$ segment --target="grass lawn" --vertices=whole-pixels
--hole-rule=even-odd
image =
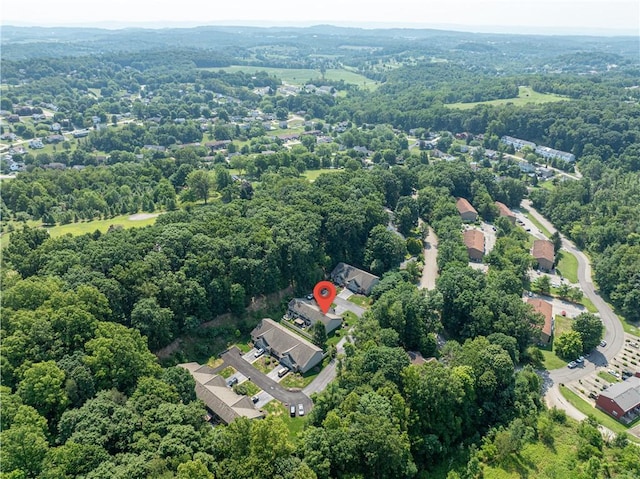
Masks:
[[[245,395],[250,397],[257,394],[262,390],[258,386],[249,380],[242,382],[242,384],[237,384],[233,386],[233,389],[236,394]]]
[[[585,415],[593,415],[599,423],[616,433],[628,432],[628,427],[618,422],[603,412],[591,406],[591,405],[565,386],[560,386],[560,391],[564,398],[568,400],[573,406]],[[629,434],[628,439],[640,444],[639,439]]]
[[[305,417],[291,417],[289,413],[288,405],[286,406],[279,402],[274,400],[264,406],[263,408],[269,415],[280,416],[283,420],[289,431],[289,440],[295,444],[297,443],[298,437],[305,425]]]
[[[263,71],[272,76],[274,76],[289,84],[298,85],[303,85],[311,81],[318,81],[321,77],[320,71],[312,69],[299,69],[277,68],[236,65],[228,67],[222,68],[206,68],[214,71],[223,70],[229,72],[237,72],[242,71],[248,73],[253,73]],[[375,90],[379,85],[379,83],[354,72],[349,71],[345,69],[328,69],[325,74],[326,80],[338,81],[342,80],[346,83],[353,84],[367,90]]]
[[[252,348],[247,342],[239,342],[234,345],[244,353],[248,353]]]
[[[578,261],[576,257],[572,254],[567,251],[560,251],[560,259],[557,266],[556,270],[564,276],[568,280],[572,283],[578,283]]]
[[[255,361],[251,364],[262,373],[267,374],[273,370],[279,364],[276,360],[265,354],[264,354]],[[267,364],[267,360],[269,361]]]
[[[540,348],[544,358],[543,362],[546,369],[550,370],[562,368],[567,365],[567,361],[557,356],[553,348],[553,341],[550,347]],[[571,330],[571,320],[560,315],[556,315],[554,323],[555,323],[554,334],[553,339],[557,338],[560,334]]]
[[[332,332],[329,336],[326,342],[328,348],[330,345],[336,346],[339,341],[343,338],[346,333],[347,330],[345,329],[338,328],[338,329]]]
[[[88,233],[92,233],[98,230],[105,233],[111,225],[118,225],[124,228],[142,227],[154,224],[157,218],[155,217],[139,220],[132,220],[128,218],[132,215],[122,215],[104,220],[95,220],[83,222],[65,224],[46,228],[51,237],[55,238],[66,234],[70,234],[74,236]],[[4,247],[9,243],[10,234],[3,234],[0,240],[0,245]],[[28,222],[29,227],[38,227],[42,226],[42,222]],[[17,225],[17,230],[21,227]]]
[[[547,94],[535,92],[529,86],[520,86],[518,95],[516,98],[491,100],[478,102],[464,103],[459,102],[445,105],[450,108],[460,109],[464,110],[473,108],[478,105],[486,104],[489,105],[500,106],[508,104],[512,104],[516,106],[523,106],[530,103],[537,104],[562,101],[567,101],[568,98],[553,94]]]
[[[355,295],[350,296],[348,300],[350,302],[364,308],[368,308],[371,304],[371,299],[366,297],[366,296],[359,295],[353,294]]]
[[[640,337],[640,325],[636,324],[634,324],[621,318],[621,320],[623,327],[624,331],[630,334]]]
[[[599,373],[598,371],[598,376],[604,380],[610,383],[615,383],[620,381],[616,378],[616,377],[609,373],[604,371],[600,371]]]
[[[578,302],[581,304],[591,313],[596,313],[599,311],[598,310],[590,299],[585,296]],[[626,321],[622,321],[624,327],[625,322]]]
[[[280,385],[286,388],[297,388],[302,389],[309,385],[318,375],[322,369],[319,367],[314,367],[313,369],[304,374],[290,372],[280,381]]]
[[[327,173],[335,173],[340,172],[345,170],[336,169],[332,169],[324,168],[325,169],[311,170],[306,170],[303,174],[302,172],[302,176],[306,178],[308,181],[313,182],[322,174]]]
[[[207,366],[213,369],[214,369],[220,366],[224,363],[224,360],[221,358],[209,358],[211,359],[207,362]]]
[[[538,185],[540,188],[545,189],[549,191],[553,191],[555,188],[555,187],[551,181],[543,181],[545,182],[540,182]]]
[[[521,210],[530,221],[548,238],[552,235],[533,215],[532,216],[526,208],[521,208]]]
[[[220,371],[219,374],[221,376],[226,379],[233,375],[237,371],[232,366],[228,366]]]

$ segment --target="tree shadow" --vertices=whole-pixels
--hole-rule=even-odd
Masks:
[[[525,458],[520,454],[511,454],[500,464],[501,468],[507,472],[515,472],[523,479],[528,479],[531,475],[536,478],[537,469],[536,464],[532,461]]]

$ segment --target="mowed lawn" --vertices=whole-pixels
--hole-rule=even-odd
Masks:
[[[568,98],[553,94],[546,94],[533,91],[529,86],[520,86],[518,97],[506,99],[499,99],[486,101],[465,103],[457,103],[447,104],[446,106],[450,108],[461,109],[465,110],[474,108],[475,106],[484,104],[489,105],[499,106],[508,104],[512,104],[516,106],[523,106],[530,103],[538,104],[543,103],[563,101],[567,101]]]
[[[321,74],[319,70],[309,69],[295,69],[264,67],[237,65],[223,68],[209,68],[206,70],[223,70],[229,72],[238,72],[255,73],[259,71],[263,71],[282,80],[283,82],[294,85],[303,85],[313,80],[317,80],[321,78]],[[378,87],[379,83],[360,74],[343,69],[328,69],[325,73],[325,79],[333,81],[338,81],[342,80],[346,83],[352,84],[368,90],[374,90]]]
[[[96,220],[85,222],[72,223],[50,227],[46,228],[52,238],[70,234],[74,236],[88,233],[92,233],[98,230],[104,233],[113,225],[125,228],[143,227],[155,223],[157,216],[149,217],[143,219],[135,220],[130,219],[132,215],[124,215],[102,220]],[[10,235],[4,233],[0,241],[2,247],[6,246],[10,240]],[[16,229],[21,229],[19,225]]]
[[[578,261],[576,257],[572,254],[567,251],[562,251],[560,254],[560,262],[559,260],[556,270],[562,274],[562,276],[572,283],[578,283]]]
[[[544,365],[547,370],[559,369],[566,366],[567,362],[557,356],[553,349],[553,342],[550,349],[540,348],[544,358]],[[571,331],[571,319],[558,315],[556,315],[554,319],[554,328],[553,341],[561,334],[565,332]]]

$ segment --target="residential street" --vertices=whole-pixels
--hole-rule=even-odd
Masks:
[[[438,246],[438,240],[432,228],[430,226],[425,240],[424,257],[424,266],[419,286],[420,289],[426,289],[430,290],[435,289],[438,272],[437,262]],[[419,224],[421,224],[423,220],[419,220]]]
[[[225,366],[231,366],[248,378],[264,391],[278,400],[285,404],[303,404],[306,411],[310,411],[313,406],[311,399],[302,392],[292,392],[288,391],[279,384],[249,364],[242,356],[242,352],[236,347],[231,348],[220,356],[224,361]]]
[[[604,348],[599,347],[591,353],[589,357],[581,367],[570,369],[566,367],[550,371],[549,378],[553,382],[553,387],[549,387],[545,398],[549,406],[555,405],[568,411],[566,402],[560,402],[558,398],[557,384],[561,384],[580,379],[596,369],[607,365],[609,360],[618,354],[624,343],[624,331],[621,323],[611,308],[596,292],[591,277],[591,266],[588,257],[570,241],[562,235],[563,247],[578,258],[578,275],[580,286],[585,296],[591,300],[598,310],[601,319],[605,328],[605,334],[604,338],[607,344]],[[540,223],[552,233],[557,231],[550,222],[534,209],[530,201],[526,199],[521,203]],[[578,411],[573,411],[572,416]]]

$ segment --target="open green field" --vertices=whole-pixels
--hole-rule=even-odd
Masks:
[[[615,420],[603,412],[591,406],[591,405],[565,386],[561,385],[560,387],[560,391],[564,398],[572,404],[577,409],[585,415],[593,415],[599,423],[616,433],[627,432],[629,428]],[[640,444],[640,440],[636,437],[629,434],[628,439]]]
[[[223,68],[208,68],[208,70],[213,70],[217,71],[221,69],[228,72],[239,72],[254,73],[259,71],[263,71],[272,76],[274,76],[289,84],[298,85],[303,85],[312,80],[317,80],[321,78],[320,71],[311,69],[298,69],[276,68],[237,65]],[[380,84],[359,74],[343,69],[328,69],[324,75],[327,80],[337,81],[344,80],[345,83],[353,84],[368,90],[375,90]]]
[[[556,270],[562,274],[566,279],[572,283],[578,283],[578,261],[576,257],[572,254],[566,251],[562,251],[560,254],[560,259],[557,266]]]
[[[74,236],[88,233],[92,233],[98,230],[103,233],[107,231],[111,225],[120,226],[124,228],[142,227],[156,223],[157,213],[155,216],[137,220],[132,220],[130,215],[123,215],[104,220],[96,220],[84,222],[72,223],[50,227],[46,228],[50,236],[55,238],[66,234],[70,234]],[[1,247],[5,247],[8,243],[10,238],[10,234],[3,234],[0,240]],[[41,223],[33,223],[28,226],[41,226]]]
[[[297,444],[298,439],[297,438],[302,431],[305,423],[305,417],[290,417],[288,406],[286,407],[278,401],[274,400],[264,406],[262,409],[270,415],[279,416],[281,417],[288,429],[289,433],[289,440],[295,444]]]
[[[345,170],[335,169],[329,169],[325,168],[325,169],[312,170],[308,170],[303,173],[302,172],[302,176],[306,178],[308,181],[313,182],[322,174],[327,173],[334,173],[339,172]]]
[[[567,101],[568,99],[559,95],[539,93],[534,91],[529,86],[519,86],[519,94],[516,98],[492,100],[479,102],[465,103],[457,103],[447,104],[446,106],[450,108],[461,109],[465,110],[474,108],[475,106],[484,104],[489,105],[499,106],[508,104],[512,104],[516,106],[523,106],[530,103],[538,104],[543,103],[563,101]]]

